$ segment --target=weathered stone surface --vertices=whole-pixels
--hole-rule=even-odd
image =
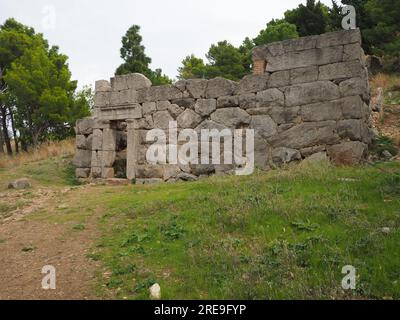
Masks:
[[[233,94],[237,86],[238,85],[234,82],[224,78],[218,77],[208,81],[206,92],[206,97],[209,98],[217,98],[223,96],[228,96]]]
[[[215,169],[214,165],[210,164],[206,165],[204,164],[201,164],[197,165],[190,165],[190,167],[194,175],[198,176],[205,175],[210,175],[214,173],[215,173]]]
[[[31,187],[31,185],[30,181],[26,178],[20,178],[22,179],[18,179],[9,183],[8,186],[9,189],[26,189]]]
[[[305,105],[301,106],[300,111],[300,115],[304,121],[309,121],[313,122],[318,121],[334,120],[338,120],[342,118],[342,100],[335,100],[333,101],[323,102]]]
[[[94,119],[92,118],[85,118],[78,120],[76,123],[76,133],[79,135],[87,135],[92,134],[94,125]]]
[[[284,95],[279,89],[273,88],[272,89],[268,89],[257,93],[258,107],[262,108],[262,107],[283,106],[285,102]]]
[[[102,134],[102,130],[100,129],[94,129],[93,131],[92,146],[91,150],[102,150],[102,139],[103,141]]]
[[[249,75],[245,76],[242,80],[239,81],[238,86],[236,90],[236,94],[254,93],[260,91],[267,89],[267,83],[269,79],[269,75],[267,72],[266,74],[256,75]]]
[[[332,162],[339,165],[351,165],[360,163],[364,159],[366,155],[367,149],[367,145],[361,142],[357,141],[352,141],[348,142],[344,142],[340,144],[331,146],[327,148],[328,154]]]
[[[94,167],[102,167],[102,152],[101,150],[97,151],[93,150],[91,153],[91,166]]]
[[[218,108],[235,107],[239,106],[239,97],[237,96],[223,96],[217,99],[217,106]]]
[[[110,129],[104,129],[102,135],[103,139],[102,144],[102,150],[107,151],[115,151],[116,149],[116,130]]]
[[[203,116],[207,116],[209,115],[216,110],[217,105],[217,101],[214,99],[198,99],[195,105],[195,110],[199,115]]]
[[[306,158],[316,153],[320,153],[324,151],[326,151],[326,146],[322,145],[318,145],[320,146],[314,146],[306,148],[302,148],[300,151],[302,156]]]
[[[285,90],[286,106],[295,106],[313,103],[317,102],[326,101],[332,100],[340,98],[340,94],[338,86],[328,81],[318,81],[318,82],[299,84],[288,87]]]
[[[307,67],[294,69],[290,70],[290,82],[293,86],[293,84],[304,83],[313,82],[318,80],[318,76],[319,72],[318,66],[310,66],[312,67]]]
[[[76,148],[79,149],[88,149],[87,146],[87,140],[85,136],[83,135],[77,135],[76,138]]]
[[[101,166],[104,167],[112,167],[114,163],[116,155],[116,152],[114,151],[99,151],[99,152],[101,156]]]
[[[243,110],[239,108],[225,108],[221,109],[217,109],[211,116],[211,120],[212,120],[219,123],[224,125],[228,128],[236,128],[240,126],[240,125],[249,124],[251,119],[250,115]]]
[[[136,90],[128,89],[120,91],[112,91],[110,94],[110,105],[113,106],[126,105],[130,104],[137,103],[138,100],[137,95],[138,95]]]
[[[301,155],[299,151],[297,150],[284,147],[281,147],[273,149],[272,154],[272,162],[276,165],[281,165],[293,161],[297,160],[301,160]]]
[[[362,48],[359,43],[354,43],[352,44],[344,45],[344,53],[343,60],[346,61],[354,60],[358,60],[363,64],[365,64],[365,56]]]
[[[262,107],[258,108],[254,108],[246,109],[246,111],[249,115],[253,116],[258,115],[269,115],[271,113],[272,107]]]
[[[179,89],[172,85],[164,85],[162,86],[155,86],[148,88],[141,89],[137,90],[138,95],[137,96],[137,100],[139,103],[150,102],[164,101],[168,100],[181,99],[183,96],[182,92]]]
[[[261,134],[257,133],[255,133],[254,142],[254,164],[257,168],[265,170],[269,166],[270,149],[268,144],[267,141],[263,138]]]
[[[195,131],[198,132],[199,135],[203,129],[210,130],[216,129],[219,131],[221,131],[226,128],[224,125],[211,120],[205,120],[195,128]]]
[[[322,162],[325,162],[329,160],[329,159],[326,152],[317,152],[319,153],[315,153],[308,157],[302,162],[305,163],[309,163],[314,164]]]
[[[315,47],[320,48],[338,46],[351,43],[357,43],[361,46],[361,34],[359,28],[354,30],[338,31],[324,34],[319,36],[317,39],[317,43]]]
[[[159,101],[156,103],[157,107],[156,106],[157,110],[158,111],[163,111],[168,110],[169,106],[170,108],[171,103],[168,101]]]
[[[161,178],[162,180],[164,173],[163,166],[161,165],[138,165],[136,168],[136,177],[139,178],[145,179],[154,178]]]
[[[88,150],[77,149],[73,160],[73,165],[79,168],[87,168],[91,167],[91,155],[92,151]]]
[[[142,106],[139,104],[131,104],[133,105],[129,105],[113,107],[102,108],[100,113],[100,117],[105,120],[120,120],[133,119],[137,119],[141,118],[143,114],[142,111]]]
[[[179,174],[176,177],[177,180],[186,181],[197,181],[198,179],[199,178],[194,175],[187,173],[183,172]]]
[[[112,89],[110,84],[109,81],[105,80],[97,80],[99,81],[95,81],[95,92],[104,92],[111,91]]]
[[[349,61],[336,63],[320,66],[319,69],[319,80],[330,80],[346,78],[351,78],[358,77],[362,76],[365,71],[363,67],[361,66],[360,62],[356,60]]]
[[[180,90],[182,92],[184,92],[186,89],[187,80],[177,80],[179,81],[175,82],[174,86]]]
[[[176,119],[183,111],[183,110],[179,105],[175,104],[171,104],[168,108],[168,110],[173,117],[174,118]]]
[[[163,182],[163,179],[159,178],[142,179],[139,179],[139,178],[135,180],[135,183],[138,185],[150,185],[159,184]]]
[[[290,81],[290,71],[286,70],[284,71],[278,71],[271,74],[268,83],[268,87],[271,88],[283,87],[289,85]]]
[[[339,85],[340,92],[342,96],[351,96],[360,95],[362,96],[364,101],[369,101],[370,96],[369,95],[369,86],[368,81],[369,80],[358,77],[356,78],[352,78],[341,82]]]
[[[146,102],[142,104],[143,115],[145,116],[154,113],[156,110],[156,102]]]
[[[186,81],[186,89],[192,97],[196,99],[201,98],[205,98],[206,96],[206,90],[208,82],[207,80],[203,79],[191,79]]]
[[[270,116],[266,115],[258,115],[256,116],[252,116],[251,119],[250,125],[250,129],[254,129],[257,134],[260,134],[260,136],[266,139],[276,134],[277,132],[277,127],[276,123],[272,120]]]
[[[141,74],[137,73],[136,73],[131,74],[118,76],[111,78],[111,86],[113,90],[118,91],[122,90],[131,89],[137,90],[139,89],[151,87],[152,83],[151,82],[148,78]]]
[[[344,120],[338,121],[337,127],[337,131],[340,137],[343,138],[348,138],[352,140],[361,140],[361,130],[363,121],[362,120],[352,119],[346,119],[348,120]]]
[[[104,179],[110,179],[114,178],[115,175],[114,168],[103,167],[102,169],[102,173],[101,177]]]
[[[154,112],[153,118],[154,124],[154,128],[159,129],[168,129],[169,127],[169,122],[174,121],[174,120],[168,111],[159,111],[155,113]]]
[[[341,99],[342,105],[342,109],[343,117],[346,119],[352,119],[350,118],[357,119],[362,118],[364,114],[363,110],[363,106],[364,104],[360,96],[353,96],[349,97],[346,97]]]
[[[312,122],[302,123],[293,127],[288,130],[281,133],[273,137],[268,140],[271,145],[275,147],[282,146],[295,149],[299,149],[316,145],[327,144],[333,144],[339,142],[339,137],[336,131],[336,121],[325,121],[321,122]]]
[[[247,93],[249,94],[245,94],[239,95],[238,100],[239,98],[239,106],[243,109],[257,108],[258,104],[258,100],[256,94],[254,93]]]
[[[292,123],[298,121],[299,107],[273,107],[269,112],[270,115],[274,121],[278,124]]]
[[[165,182],[166,181],[172,178],[175,178],[181,171],[179,165],[165,165],[163,170],[164,170],[163,178]]]
[[[97,107],[101,108],[102,107],[109,106],[110,104],[111,92],[109,91],[96,91],[94,97],[94,105],[95,109]]]
[[[90,168],[77,168],[75,172],[76,177],[79,178],[85,179],[89,177],[90,173]]]
[[[291,69],[311,66],[316,65],[324,65],[338,62],[342,61],[343,55],[343,47],[329,47],[327,48],[320,48],[301,51],[292,52],[288,52],[281,55],[273,56],[268,56],[267,59],[268,62],[266,70],[269,72],[273,72],[283,70],[287,70]]]
[[[179,115],[177,119],[178,127],[181,128],[195,128],[202,121],[202,117],[191,109],[186,109],[183,113]]]
[[[172,103],[177,105],[182,108],[186,109],[191,108],[189,109],[194,109],[194,108],[196,101],[195,99],[191,98],[181,98],[183,99],[178,99],[172,100]]]

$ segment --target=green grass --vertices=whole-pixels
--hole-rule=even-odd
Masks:
[[[103,234],[93,255],[104,263],[111,276],[107,279],[99,278],[102,284],[118,298],[147,299],[149,286],[158,281],[164,299],[315,299],[360,298],[400,298],[400,228],[400,178],[400,164],[389,163],[381,166],[385,171],[370,167],[336,168],[326,165],[315,167],[301,167],[256,174],[249,177],[215,177],[194,183],[140,187],[134,186],[108,191],[104,196],[105,213],[99,223]],[[358,274],[356,290],[350,292],[341,290],[342,267],[349,264],[355,266]],[[381,231],[383,227],[390,227],[389,235]]]

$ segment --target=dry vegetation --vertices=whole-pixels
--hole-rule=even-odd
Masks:
[[[16,166],[27,163],[44,160],[57,156],[64,156],[73,155],[74,153],[75,144],[74,139],[68,139],[68,140],[53,142],[47,142],[42,144],[39,148],[31,150],[27,152],[22,152],[16,155],[11,156],[5,155],[0,156],[0,168],[4,168]]]

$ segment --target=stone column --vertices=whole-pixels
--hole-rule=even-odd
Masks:
[[[137,120],[130,119],[125,122],[127,122],[127,169],[126,171],[128,180],[132,180],[136,178],[137,155],[139,140],[139,134]]]

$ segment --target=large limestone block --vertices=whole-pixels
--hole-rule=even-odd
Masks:
[[[143,179],[160,178],[162,179],[164,175],[164,166],[162,165],[138,165],[136,168],[136,178]]]
[[[330,80],[346,78],[362,77],[365,72],[365,70],[358,60],[352,60],[354,61],[349,61],[330,64],[319,67],[319,80]]]
[[[298,120],[298,116],[300,108],[298,107],[274,107],[268,112],[274,121],[278,124],[283,124],[297,122]]]
[[[111,91],[112,89],[110,84],[109,81],[105,80],[97,80],[99,81],[95,81],[95,92],[104,92]]]
[[[346,119],[358,119],[363,117],[365,113],[364,108],[364,104],[360,96],[349,96],[351,97],[346,97],[341,99],[343,117]]]
[[[310,66],[312,67],[307,67],[294,69],[290,70],[290,83],[292,84],[305,83],[317,81],[319,72],[318,66]]]
[[[308,83],[295,85],[285,88],[286,106],[295,106],[319,102],[332,100],[340,98],[340,94],[339,87],[331,82],[327,81],[317,81],[319,82]]]
[[[92,142],[92,146],[91,150],[102,150],[102,141],[103,139],[102,134],[102,130],[98,129],[94,129],[93,132]]]
[[[101,166],[104,167],[112,167],[115,161],[116,156],[116,152],[114,151],[102,151],[100,152],[101,158]]]
[[[301,155],[299,151],[294,149],[284,147],[281,147],[273,149],[272,154],[272,160],[275,165],[280,165],[288,163],[292,161],[301,160]]]
[[[238,84],[233,81],[224,78],[218,77],[208,81],[208,83],[206,91],[206,97],[209,98],[217,98],[223,96],[228,96],[233,94]]]
[[[176,99],[171,101],[173,105],[174,104],[175,104],[182,108],[187,109],[194,109],[196,101],[194,98],[183,98],[181,99]]]
[[[351,119],[347,119],[345,120],[338,121],[337,127],[337,131],[340,137],[343,138],[348,138],[351,140],[361,140],[363,120]]]
[[[88,149],[87,146],[87,140],[85,136],[83,135],[77,135],[76,138],[76,148],[79,149],[84,149],[84,150]]]
[[[103,140],[102,141],[102,150],[107,151],[115,151],[116,149],[116,130],[112,129],[104,129],[102,135]]]
[[[202,79],[191,79],[186,81],[186,89],[189,93],[191,97],[197,99],[206,97],[206,90],[208,82],[208,80]]]
[[[268,62],[266,70],[269,72],[273,72],[283,70],[288,70],[292,69],[317,65],[322,65],[329,64],[342,61],[343,57],[343,47],[330,47],[326,48],[320,48],[301,51],[289,52],[285,53],[281,55],[273,56],[268,56],[267,59]]]
[[[359,43],[354,43],[352,44],[344,45],[344,53],[343,60],[346,61],[356,60],[360,61],[364,66],[366,58],[363,50]]]
[[[92,151],[88,150],[77,149],[73,160],[73,165],[79,168],[86,168],[91,167],[91,155]]]
[[[145,116],[154,113],[156,110],[156,102],[146,102],[142,104],[143,115]]]
[[[357,43],[361,46],[361,33],[359,29],[355,29],[353,30],[345,30],[334,32],[328,33],[318,36],[317,41],[316,47],[319,48],[338,46],[344,45],[352,43]]]
[[[217,109],[211,116],[211,120],[224,125],[228,128],[236,128],[242,125],[245,125],[250,123],[251,118],[249,114],[243,110],[239,108],[225,108],[221,109]]]
[[[334,145],[327,148],[328,154],[332,162],[339,165],[351,165],[360,163],[366,156],[367,150],[367,145],[361,142],[357,141],[351,141],[349,142],[344,142],[340,144]]]
[[[184,112],[177,117],[177,123],[179,128],[192,128],[192,129],[199,125],[202,120],[202,117],[197,113],[190,109],[186,109]]]
[[[113,90],[117,91],[129,89],[137,90],[139,89],[151,87],[152,83],[151,82],[148,78],[141,74],[137,73],[132,74],[117,76],[111,79],[111,86]]]
[[[168,110],[175,120],[183,111],[183,107],[182,109],[179,105],[175,104],[171,104],[168,108]]]
[[[96,91],[94,97],[94,107],[96,108],[100,108],[105,107],[110,105],[111,91]]]
[[[203,116],[207,116],[209,115],[216,110],[217,105],[217,101],[214,99],[198,99],[195,105],[195,110],[199,115]]]
[[[264,138],[268,138],[276,134],[277,134],[277,124],[272,120],[270,116],[266,115],[258,115],[256,116],[252,116],[251,119],[250,125],[250,129],[254,129],[256,134],[258,134],[262,137]]]
[[[163,111],[168,110],[168,109],[171,104],[169,101],[159,101],[156,103],[157,107],[157,111]]]
[[[269,79],[269,75],[270,74],[266,73],[265,74],[257,75],[248,75],[241,79],[236,90],[236,94],[254,93],[260,91],[267,89],[267,83]]]
[[[355,77],[357,78],[352,78],[341,82],[339,85],[340,92],[342,96],[350,96],[361,95],[364,101],[369,101],[370,97],[369,91],[369,84],[367,79],[359,77]]]
[[[258,100],[256,94],[254,93],[246,93],[248,94],[243,94],[239,95],[238,100],[239,98],[239,105],[242,109],[246,109],[257,108],[258,104]]]
[[[116,91],[112,91],[110,94],[110,106],[116,106],[137,103],[137,90],[127,89],[126,90]]]
[[[154,128],[159,129],[168,129],[169,127],[169,123],[174,120],[168,111],[159,111],[155,113],[154,112],[153,118],[154,124]]]
[[[90,168],[77,168],[75,172],[75,174],[76,178],[80,178],[85,179],[89,177],[90,173]]]
[[[76,133],[79,135],[87,135],[92,134],[95,120],[93,119],[95,118],[84,118],[76,121]]]
[[[342,100],[335,100],[333,101],[323,102],[306,105],[301,106],[300,111],[300,115],[304,121],[313,122],[319,121],[334,120],[338,120],[342,118]]]
[[[217,106],[218,108],[235,107],[239,106],[239,96],[222,96],[217,99]]]
[[[268,87],[271,88],[275,88],[282,87],[286,86],[290,84],[290,72],[287,70],[283,70],[285,71],[278,71],[271,74],[268,83]]]
[[[339,141],[339,137],[336,131],[336,121],[325,121],[323,122],[308,122],[299,124],[293,127],[288,130],[284,131],[273,137],[268,140],[270,144],[274,147],[282,146],[295,149],[299,149],[314,146],[316,145],[331,144],[337,143]]]
[[[268,89],[257,93],[257,98],[258,102],[257,107],[261,108],[265,107],[282,106],[285,104],[285,100],[284,95],[280,90],[276,88],[271,88],[273,89]]]
[[[183,98],[183,93],[176,87],[172,85],[165,85],[161,86],[155,86],[147,88],[139,89],[137,90],[138,96],[138,103],[151,102],[163,101],[170,100],[179,99]]]
[[[100,113],[100,117],[104,120],[118,120],[135,119],[139,119],[143,116],[142,107],[138,102],[137,104],[133,104],[115,107],[112,107],[102,108]]]

